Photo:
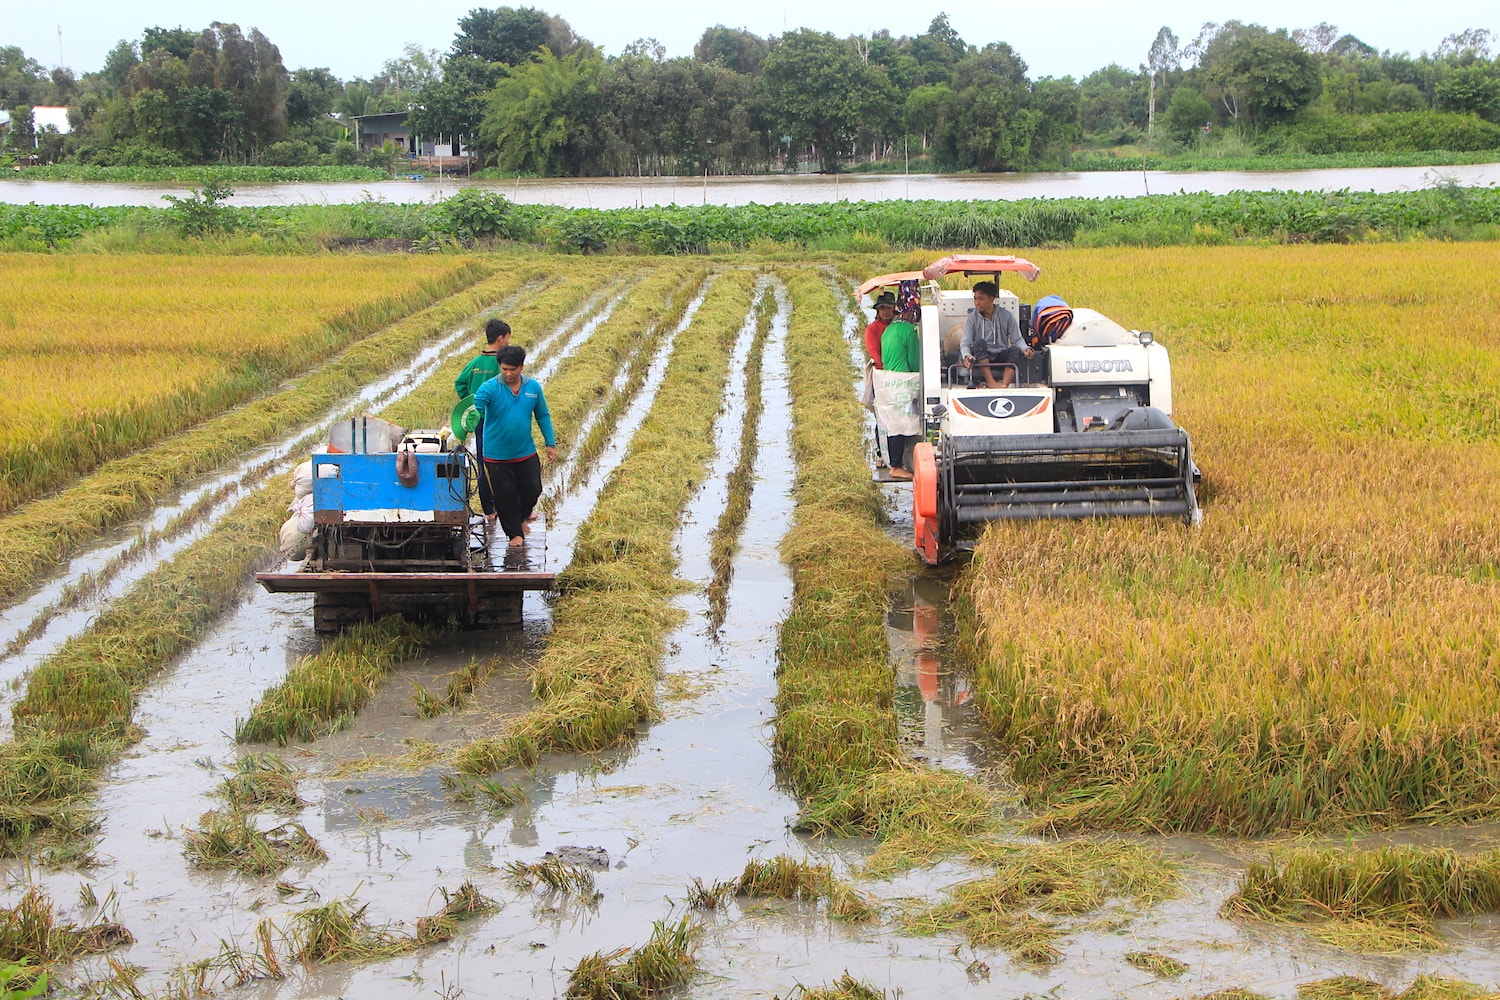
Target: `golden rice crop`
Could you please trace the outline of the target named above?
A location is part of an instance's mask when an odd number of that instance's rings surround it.
[[[1011,748],[1017,778],[1056,824],[1246,832],[1360,821],[1456,820],[1492,812],[1500,769],[1500,700],[1492,680],[1500,664],[1500,550],[1491,510],[1500,476],[1500,365],[1500,293],[1491,279],[1500,245],[1402,245],[1060,253],[1043,256],[1044,289],[1156,333],[1173,355],[1175,416],[1190,431],[1204,476],[1205,523],[1196,531],[1172,522],[1109,521],[991,526],[964,581],[980,666],[981,702],[993,729]]]
[[[59,476],[77,473],[238,404],[346,345],[350,339],[428,304],[489,272],[489,267],[443,258],[322,257],[306,258],[0,255],[0,348],[7,356],[0,398],[0,511],[57,486]]]
[[[161,492],[216,467],[236,455],[299,426],[367,383],[372,373],[388,371],[413,356],[423,344],[482,309],[513,300],[520,288],[538,285],[538,266],[510,267],[353,343],[299,378],[286,380],[276,390],[145,448],[109,462],[39,504],[29,505],[0,518],[0,547],[9,557],[0,562],[0,603],[7,601],[41,572],[102,529],[116,525],[145,510]],[[54,448],[55,456],[38,445],[31,450],[37,456],[55,457],[55,467],[64,468],[76,457]],[[56,475],[40,479],[48,490],[58,487]]]

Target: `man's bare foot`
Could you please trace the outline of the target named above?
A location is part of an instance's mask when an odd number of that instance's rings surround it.
[[[538,518],[538,512],[533,511],[524,518],[524,522],[535,522]]]
[[[894,466],[889,469],[889,474],[892,479],[903,480],[911,480],[913,477],[913,473],[901,467]]]
[[[509,548],[521,548],[524,544],[524,538],[520,536],[509,538],[508,545]]]

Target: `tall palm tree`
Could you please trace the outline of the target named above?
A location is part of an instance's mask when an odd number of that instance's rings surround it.
[[[359,125],[357,118],[366,115],[373,100],[373,92],[370,85],[361,81],[355,81],[345,85],[344,92],[334,103],[334,109],[344,121],[354,120],[354,141],[356,146],[360,145]]]

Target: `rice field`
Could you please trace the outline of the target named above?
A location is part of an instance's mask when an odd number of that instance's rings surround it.
[[[0,254],[0,346],[7,360],[0,411],[0,514],[61,485],[106,459],[125,454],[248,400],[359,338],[482,277],[490,268],[451,258],[326,257],[298,259],[198,256],[59,256]]]
[[[1500,666],[1500,540],[1493,529],[1496,484],[1500,482],[1500,290],[1490,278],[1500,246],[1431,246],[1069,253],[1056,260],[1057,291],[1140,326],[1154,328],[1173,352],[1175,416],[1192,434],[1206,514],[1200,530],[1143,522],[995,525],[963,578],[984,712],[1042,822],[1060,828],[1116,828],[1236,834],[1411,822],[1465,822],[1493,815],[1500,776],[1500,704],[1492,680]]]
[[[240,354],[206,336],[153,348],[146,333],[119,348],[171,360],[280,365],[319,386],[319,412],[379,378],[401,387],[370,408],[407,426],[442,426],[485,315],[505,314],[544,380],[562,455],[548,470],[542,524],[562,588],[531,602],[520,634],[449,632],[392,618],[323,643],[310,634],[310,602],[245,587],[249,571],[270,561],[293,455],[252,459],[251,421],[276,420],[286,387],[256,390],[209,466],[236,488],[181,519],[200,534],[160,553],[143,543],[135,581],[100,587],[72,633],[19,669],[31,632],[0,653],[0,848],[15,859],[0,897],[0,982],[38,970],[83,996],[217,996],[256,981],[261,995],[650,995],[673,989],[816,996],[919,996],[973,990],[1094,997],[1396,995],[1477,997],[1500,981],[1500,965],[1455,921],[1494,919],[1496,854],[1477,832],[1461,850],[1339,849],[1156,838],[1156,832],[1246,835],[1493,821],[1498,787],[1496,549],[1488,507],[1497,477],[1496,244],[1433,245],[1035,251],[1044,276],[1025,296],[1055,293],[1156,333],[1172,352],[1176,409],[1204,472],[1205,524],[1114,522],[995,526],[951,579],[991,766],[965,775],[925,764],[899,726],[893,592],[919,569],[867,472],[864,417],[850,390],[859,326],[849,279],[923,264],[924,258],[550,258],[406,258],[399,279],[362,260],[316,259],[348,308],[387,279],[419,288],[388,324],[371,311],[335,337],[336,311],[282,339],[265,313],[284,309],[271,258],[221,300],[258,322]],[[146,511],[193,476],[179,464],[169,477],[128,481]],[[135,458],[196,440],[209,424],[122,447]],[[0,597],[39,584],[52,563],[38,555]],[[122,261],[58,257],[44,263],[62,273]],[[62,504],[97,487],[91,475],[55,497]],[[41,610],[38,637],[71,609]]]

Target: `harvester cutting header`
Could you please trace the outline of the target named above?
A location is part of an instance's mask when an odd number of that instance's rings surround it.
[[[1016,274],[1034,282],[1041,269],[1020,257],[968,254],[942,258],[921,271],[880,275],[861,284],[860,295],[871,302],[882,293],[893,293],[903,316],[915,325],[920,351],[919,391],[911,404],[921,435],[909,461],[913,475],[915,546],[925,561],[935,565],[944,553],[967,543],[989,520],[1142,515],[1176,517],[1195,524],[1201,517],[1194,488],[1199,478],[1187,432],[1172,421],[1171,369],[1166,349],[1148,332],[1128,329],[1090,308],[1073,309],[1055,295],[1031,305],[1000,285],[1001,275]],[[1023,346],[986,363],[986,352],[973,347],[976,303],[991,325],[1018,326]],[[955,274],[988,279],[973,288],[943,289],[942,278]]]

